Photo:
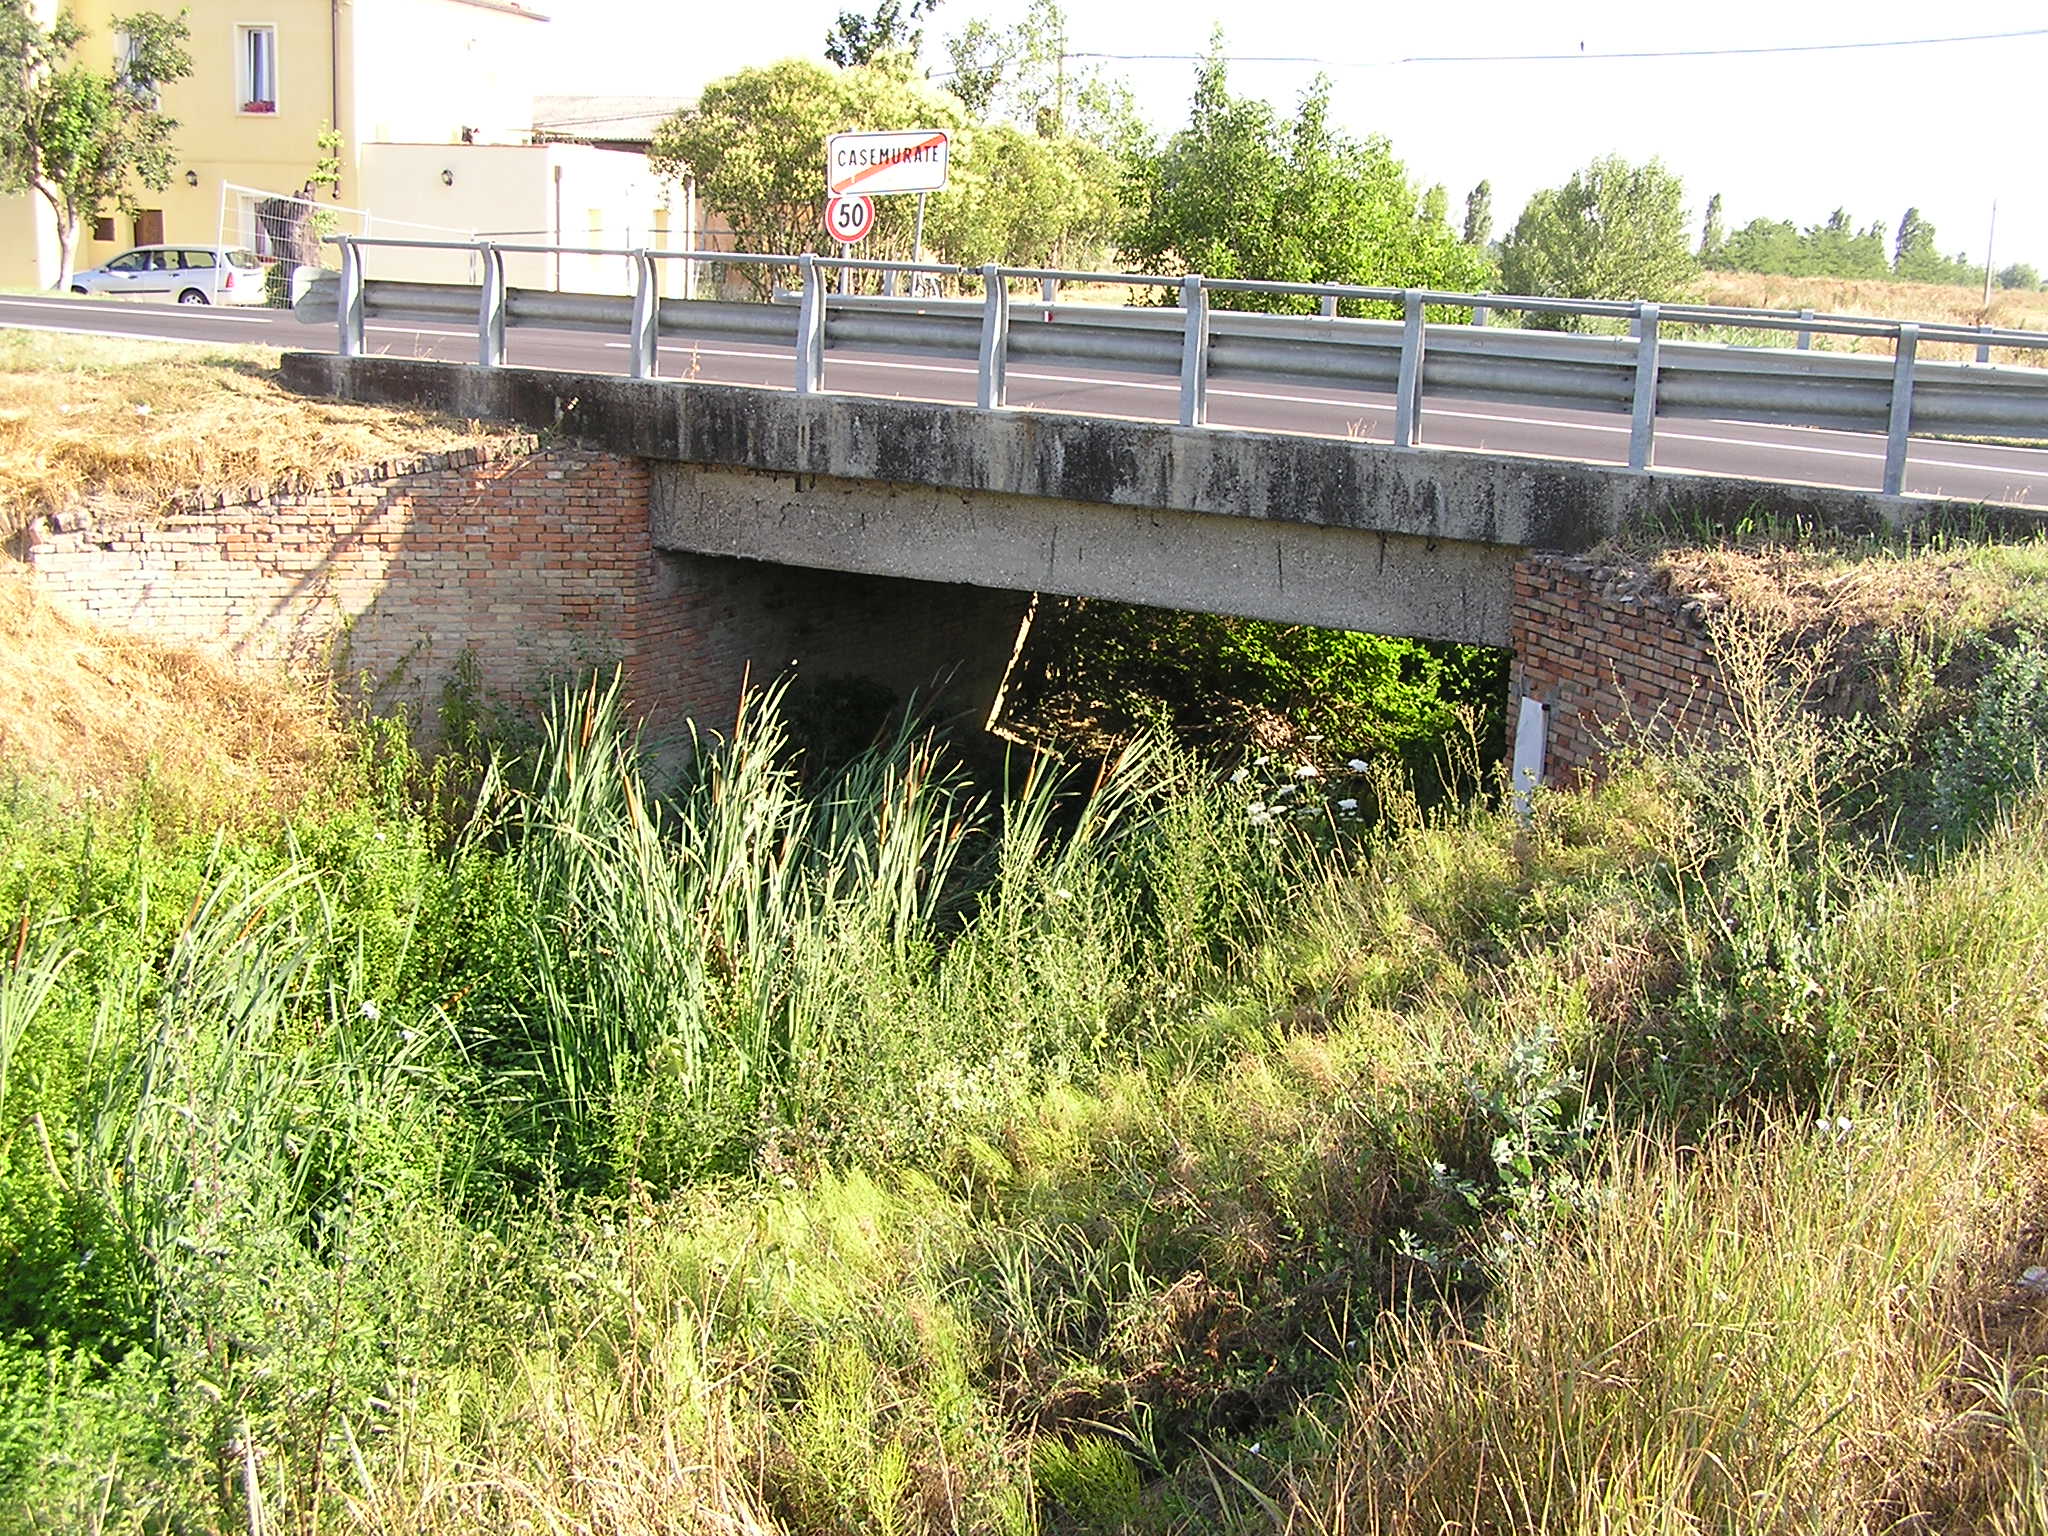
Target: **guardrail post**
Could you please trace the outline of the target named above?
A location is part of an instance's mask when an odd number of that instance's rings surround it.
[[[796,342],[796,391],[802,395],[823,392],[826,308],[826,299],[822,289],[822,280],[813,255],[807,252],[800,254],[798,264],[802,282]]]
[[[1484,305],[1474,305],[1471,312],[1471,325],[1482,328],[1488,325],[1489,307]]]
[[[1420,294],[1411,291],[1404,296],[1404,326],[1396,396],[1393,442],[1396,447],[1410,447],[1415,445],[1419,432],[1422,366],[1425,343],[1423,302]]]
[[[637,379],[658,377],[658,349],[659,293],[655,260],[642,249],[631,254],[636,276],[629,348],[631,359],[631,376]]]
[[[984,310],[979,352],[977,403],[981,409],[999,409],[1006,403],[1006,360],[1010,313],[1009,294],[999,266],[991,262],[983,267]]]
[[[1980,364],[1989,364],[1991,347],[1989,341],[1979,342],[1976,355],[1976,361]],[[1993,328],[1986,324],[1981,324],[1977,329],[1981,332],[1988,332]]]
[[[1200,274],[1191,274],[1183,277],[1182,296],[1185,319],[1180,396],[1180,424],[1185,427],[1205,424],[1207,410],[1209,329],[1207,295]]]
[[[506,291],[504,257],[491,243],[485,242],[479,246],[479,276],[480,288],[478,330],[480,366],[497,367],[504,365],[506,350]]]
[[[1319,313],[1324,317],[1336,317],[1338,312],[1338,297],[1334,294],[1321,296],[1319,306]]]
[[[1914,374],[1918,337],[1918,326],[1912,322],[1899,325],[1882,490],[1885,495],[1901,495],[1908,456]]]
[[[1812,339],[1812,330],[1802,328],[1797,333],[1797,340],[1796,345],[1799,350],[1810,350]],[[1812,320],[1815,313],[1811,308],[1801,310],[1800,315],[1803,320]]]
[[[1653,450],[1658,379],[1660,336],[1659,306],[1655,303],[1639,304],[1634,324],[1637,340],[1637,360],[1632,399],[1632,415],[1628,466],[1633,470],[1646,470],[1650,465]]]
[[[339,239],[341,259],[337,298],[338,350],[342,357],[362,356],[365,350],[365,295],[361,256],[351,239],[344,236]]]
[[[1054,318],[1050,307],[1056,303],[1059,286],[1058,279],[1047,277],[1040,280],[1040,295],[1041,303],[1048,307],[1042,318],[1050,323]]]

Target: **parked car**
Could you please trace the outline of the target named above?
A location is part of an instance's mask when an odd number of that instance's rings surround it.
[[[171,299],[184,304],[263,304],[267,298],[264,265],[255,253],[246,249],[167,244],[137,247],[97,267],[74,274],[71,292]]]

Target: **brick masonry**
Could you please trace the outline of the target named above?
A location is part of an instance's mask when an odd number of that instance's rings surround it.
[[[1546,783],[1565,784],[1596,775],[1611,752],[1631,742],[1712,735],[1729,705],[1699,599],[1671,594],[1646,572],[1557,555],[1531,554],[1514,567],[1511,615],[1510,721],[1521,698],[1532,697],[1547,707]]]
[[[495,699],[531,706],[553,679],[623,663],[630,702],[658,734],[692,720],[714,730],[729,722],[745,678],[863,676],[906,696],[949,674],[960,710],[985,709],[997,694],[1028,611],[1028,593],[824,571],[653,548],[648,468],[639,458],[526,439],[336,473],[311,486],[179,502],[154,518],[98,522],[80,512],[46,520],[31,532],[26,555],[47,590],[94,620],[228,656],[325,662],[364,682],[380,704],[408,703],[430,722],[444,684],[465,656]],[[1547,778],[1560,783],[1595,772],[1614,745],[1650,733],[1708,731],[1727,706],[1696,600],[1672,596],[1640,572],[1558,555],[1528,555],[1513,568],[1511,702],[1530,695],[1548,705]]]
[[[797,662],[800,675],[864,674],[905,695],[951,669],[959,692],[992,700],[1029,602],[1027,595],[658,552],[651,544],[647,466],[631,456],[515,440],[334,474],[315,486],[179,502],[153,518],[98,521],[80,512],[48,519],[31,531],[26,554],[46,591],[96,621],[230,657],[323,663],[364,684],[378,705],[408,704],[431,722],[444,685],[465,656],[494,699],[531,707],[554,679],[621,662],[632,706],[659,733],[693,719],[714,730],[730,721],[744,679],[765,680]]]

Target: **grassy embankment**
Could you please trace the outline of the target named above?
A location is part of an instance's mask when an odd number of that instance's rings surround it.
[[[0,969],[0,1525],[14,1529],[484,1531],[2048,1531],[2047,1301],[2020,1278],[2044,1253],[2040,1161],[2048,1127],[2048,808],[2038,790],[2048,659],[2021,631],[2039,615],[2048,562],[2032,547],[1878,559],[1812,553],[1670,559],[1728,592],[1742,721],[1725,756],[1639,763],[1602,791],[1544,797],[1531,824],[1477,806],[1423,820],[1384,777],[1305,779],[1271,763],[1240,782],[1143,747],[1091,780],[1036,766],[987,800],[906,737],[823,783],[800,783],[764,707],[669,796],[643,784],[602,695],[565,700],[537,758],[483,783],[472,820],[389,732],[315,738],[263,807],[218,830],[203,760],[83,795],[78,752],[9,747]],[[1839,727],[1804,718],[1761,642],[1860,579],[1856,649],[1881,712]],[[14,658],[32,678],[104,669],[89,634]]]
[[[35,517],[84,504],[117,514],[152,511],[176,495],[267,487],[317,475],[333,464],[370,463],[463,447],[504,433],[490,426],[334,401],[312,401],[284,389],[276,380],[277,351],[253,347],[196,345],[0,330],[0,544],[14,537]]]

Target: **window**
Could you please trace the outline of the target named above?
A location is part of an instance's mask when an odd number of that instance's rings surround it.
[[[238,79],[239,111],[248,114],[270,114],[276,111],[277,87],[276,31],[273,26],[237,26]]]
[[[156,83],[143,77],[140,68],[141,44],[132,33],[123,33],[120,75],[123,87],[138,101],[153,109],[160,107],[160,93]]]
[[[107,262],[105,270],[112,272],[140,272],[146,268],[148,261],[148,252],[131,252]]]
[[[118,238],[115,219],[111,216],[99,216],[94,219],[91,238],[95,241],[112,242]]]
[[[181,263],[184,270],[204,270],[214,268],[216,264],[214,255],[211,251],[187,249],[181,252]]]

